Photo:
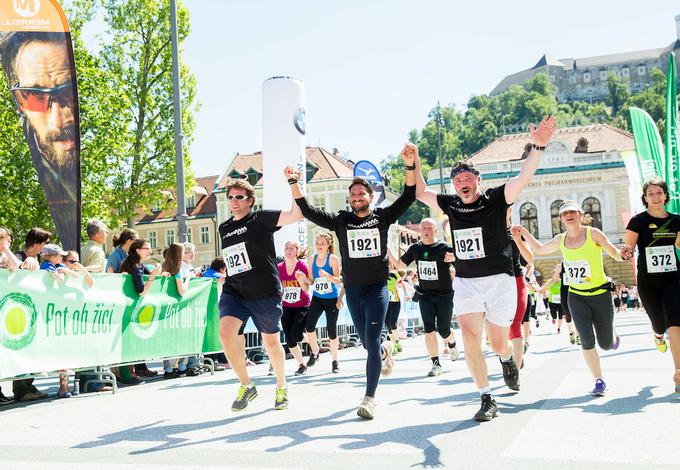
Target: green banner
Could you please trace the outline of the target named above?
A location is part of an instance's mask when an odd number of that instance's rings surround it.
[[[664,170],[662,152],[663,145],[656,125],[650,115],[641,108],[631,107],[630,112],[636,153],[638,157],[638,163],[641,177],[643,181],[656,177],[664,178]]]
[[[669,57],[666,97],[666,115],[665,132],[666,136],[665,159],[666,182],[669,190],[669,200],[666,206],[667,210],[673,213],[678,214],[680,210],[680,173],[678,139],[677,114],[677,75],[676,68],[675,55],[672,51]]]
[[[9,271],[2,269],[0,273],[0,379],[25,374],[66,369],[73,369],[190,355],[200,352],[213,352],[221,350],[218,331],[219,323],[217,286],[213,279],[192,277],[187,293],[181,297],[177,294],[175,278],[157,277],[148,293],[142,297],[136,294],[130,275],[106,274],[94,274],[94,287],[88,289],[81,279],[70,277],[64,282],[57,281],[46,271],[31,272],[24,270]]]

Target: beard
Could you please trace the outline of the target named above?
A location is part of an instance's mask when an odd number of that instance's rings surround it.
[[[61,129],[48,132],[42,135],[33,128],[40,151],[45,155],[50,162],[60,167],[71,165],[75,162],[76,151],[77,149],[75,145],[72,149],[63,149],[56,145],[56,142],[63,141],[76,141],[75,131],[75,127],[72,125]]]
[[[353,213],[355,213],[365,211],[369,209],[370,205],[369,203],[365,203],[358,206],[356,206],[352,205],[352,209]]]

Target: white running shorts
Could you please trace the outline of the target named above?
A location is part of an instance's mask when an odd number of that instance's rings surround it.
[[[498,274],[489,276],[474,278],[464,278],[456,277],[453,282],[454,294],[454,312],[459,316],[471,313],[484,312],[487,320],[494,324],[504,327],[510,327],[515,315],[517,306],[517,290],[515,278],[507,274]]]

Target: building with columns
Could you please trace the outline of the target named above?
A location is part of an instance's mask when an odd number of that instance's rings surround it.
[[[532,182],[524,190],[513,206],[512,223],[522,225],[541,241],[546,242],[563,230],[559,221],[558,210],[562,200],[575,200],[593,219],[592,225],[601,229],[615,245],[620,246],[625,238],[625,227],[631,211],[631,197],[640,197],[629,193],[629,179],[622,157],[622,152],[635,150],[632,134],[605,124],[585,126],[558,129],[546,149]],[[501,136],[469,158],[481,172],[483,189],[503,184],[510,178],[518,174],[526,158],[525,147],[531,141],[529,133]],[[634,275],[631,262],[616,262],[605,255],[605,269],[608,275],[620,282],[633,283]],[[537,257],[535,264],[539,272],[549,274],[560,260],[559,256]],[[439,190],[439,170],[433,170],[428,175],[427,185],[434,190]],[[450,188],[450,178],[445,176],[445,185]],[[449,175],[451,169],[446,169],[444,174]],[[441,218],[441,213],[432,215]]]

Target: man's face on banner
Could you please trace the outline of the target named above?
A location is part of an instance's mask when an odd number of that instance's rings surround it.
[[[20,107],[20,111],[26,116],[31,127],[34,131],[41,151],[54,163],[61,165],[72,162],[76,151],[76,143],[72,81],[66,45],[54,42],[31,41],[20,48],[14,60],[14,74],[18,83],[12,87],[14,95]]]

